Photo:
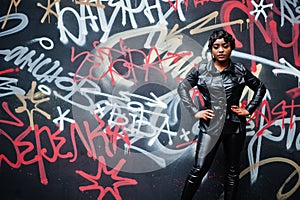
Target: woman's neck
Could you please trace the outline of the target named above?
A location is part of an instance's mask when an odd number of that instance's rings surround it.
[[[228,67],[229,61],[228,59],[227,61],[221,62],[216,61],[215,60],[214,65],[218,71],[222,71],[226,68]]]

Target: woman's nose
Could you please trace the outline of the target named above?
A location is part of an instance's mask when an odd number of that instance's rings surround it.
[[[221,47],[219,47],[218,51],[221,52],[223,52],[225,50]]]

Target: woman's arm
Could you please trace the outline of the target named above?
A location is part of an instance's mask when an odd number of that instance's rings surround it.
[[[192,88],[196,86],[198,81],[198,73],[196,68],[192,68],[183,81],[179,83],[177,90],[178,93],[184,106],[188,109],[188,111],[194,115],[198,112],[198,109],[194,103],[191,97],[189,92]]]
[[[266,92],[266,89],[264,84],[247,69],[245,68],[246,69],[245,74],[245,78],[246,84],[250,89],[254,91],[254,94],[250,102],[247,104],[246,109],[251,114],[253,113],[260,104]]]

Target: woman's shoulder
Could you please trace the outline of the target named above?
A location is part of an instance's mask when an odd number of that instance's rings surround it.
[[[212,66],[212,61],[204,60],[202,60],[199,64],[198,62],[197,69],[200,73],[201,72],[205,71],[210,70],[210,69]]]
[[[206,67],[210,62],[206,60],[203,60],[197,64],[198,69],[200,67]]]
[[[248,69],[241,63],[237,62],[232,62],[232,64],[234,67],[235,72],[238,72],[243,73],[247,72]]]

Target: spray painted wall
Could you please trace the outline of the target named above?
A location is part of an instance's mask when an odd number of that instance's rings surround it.
[[[300,171],[300,136],[299,132],[300,108],[300,70],[299,41],[300,5],[297,0],[258,0],[254,1],[246,0],[96,0],[38,0],[32,1],[10,0],[1,2],[0,11],[0,155],[0,185],[1,199],[128,199],[132,200],[179,199],[186,176],[192,166],[198,122],[181,106],[176,90],[178,84],[189,70],[204,59],[211,59],[207,46],[207,39],[213,30],[222,28],[234,35],[237,43],[232,59],[237,62],[241,62],[266,84],[268,91],[262,104],[248,121],[246,146],[242,156],[239,197],[244,200],[251,199],[300,199]],[[223,173],[222,168],[222,150],[220,149],[211,169],[196,196],[203,199],[218,199],[222,192]],[[246,89],[240,103],[246,103],[252,93]],[[190,93],[199,102],[198,90]]]

